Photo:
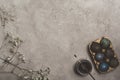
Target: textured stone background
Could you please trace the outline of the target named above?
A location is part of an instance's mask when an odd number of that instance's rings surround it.
[[[80,58],[84,58],[89,60],[88,54],[86,48],[89,42],[103,36],[108,36],[111,40],[113,43],[114,48],[119,57],[120,57],[120,0],[0,0],[0,6],[5,6],[6,9],[11,10],[11,13],[16,15],[14,23],[8,23],[6,28],[5,29],[5,30],[21,37],[24,41],[23,45],[20,49],[21,52],[25,54],[26,60],[30,62],[24,66],[28,68],[33,68],[36,70],[40,69],[38,68],[49,66],[51,69],[51,73],[49,76],[50,80],[91,80],[89,76],[87,77],[80,77],[74,73],[73,68],[74,63]],[[97,80],[116,80],[120,79],[120,66],[115,70],[107,74],[101,75],[103,74],[99,74],[93,69],[92,73],[96,79]],[[3,37],[2,29],[0,29],[0,41],[2,41]],[[74,57],[74,54],[76,54],[77,58]],[[2,80],[1,77],[0,80]]]

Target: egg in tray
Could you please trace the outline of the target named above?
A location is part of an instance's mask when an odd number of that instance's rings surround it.
[[[93,62],[96,69],[99,73],[106,73],[111,71],[115,69],[119,64],[119,63],[116,53],[114,52],[112,44],[110,40],[106,37],[102,37],[102,38],[96,40],[90,43],[88,47],[89,54],[92,60],[92,62]]]

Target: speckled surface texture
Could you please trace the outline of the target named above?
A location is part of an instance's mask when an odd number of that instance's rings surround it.
[[[11,11],[12,14],[16,15],[15,20],[14,22],[9,22],[6,27],[5,30],[19,36],[24,42],[20,49],[20,50],[25,56],[27,61],[31,62],[30,63],[25,65],[25,67],[32,68],[36,70],[40,68],[45,66],[49,66],[51,70],[49,77],[50,80],[91,80],[90,76],[85,77],[81,77],[75,74],[73,70],[73,66],[77,60],[82,58],[90,60],[88,54],[87,50],[87,45],[92,41],[100,37],[104,36],[108,36],[112,42],[116,53],[117,53],[118,57],[120,57],[120,0],[0,0],[0,6]],[[119,80],[120,78],[120,65],[119,67],[112,72],[111,72],[107,74],[98,74],[94,69],[93,67],[92,73],[94,76],[96,80]],[[2,42],[3,36],[3,32],[1,28],[0,30],[0,43]],[[76,54],[77,58],[74,57],[74,54]]]

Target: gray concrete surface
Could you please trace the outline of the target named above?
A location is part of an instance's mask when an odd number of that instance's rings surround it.
[[[18,80],[18,77],[16,75],[9,73],[3,72],[1,73],[0,74],[0,80]]]
[[[15,20],[12,24],[10,21],[5,29],[5,30],[21,37],[24,41],[23,45],[21,46],[20,51],[24,54],[25,54],[26,59],[29,63],[24,66],[28,68],[34,68],[32,69],[37,70],[42,67],[48,66],[51,68],[51,72],[48,79],[53,80],[91,80],[89,76],[87,77],[81,77],[75,74],[73,70],[73,66],[76,61],[81,58],[87,59],[90,60],[86,49],[87,46],[91,41],[103,36],[108,36],[111,40],[113,43],[114,48],[119,58],[120,56],[120,0],[0,0],[0,6],[5,6],[6,9],[11,10],[12,10],[12,14],[16,14]],[[96,79],[97,80],[119,80],[120,76],[120,66],[115,70],[107,74],[98,74],[94,69],[93,67],[92,73]],[[0,31],[1,42],[3,38],[2,32],[2,28]],[[74,57],[74,54],[76,54],[77,58]]]

